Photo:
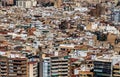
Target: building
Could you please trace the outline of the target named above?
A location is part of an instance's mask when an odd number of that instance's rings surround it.
[[[120,63],[119,62],[117,63],[113,66],[113,77],[120,77],[120,72],[119,74],[120,70]]]
[[[1,68],[0,73],[0,77],[8,77],[8,59],[6,57],[2,57],[1,55],[0,60],[0,70]]]
[[[111,20],[116,23],[116,24],[120,22],[120,9],[118,8],[116,8],[112,10]]]
[[[29,71],[29,77],[39,77],[39,72],[40,72],[39,68],[41,67],[39,67],[39,63],[36,59],[35,61],[35,58],[32,59],[33,61],[28,62],[28,66],[29,68],[28,73]],[[50,77],[50,57],[46,57],[44,58],[42,64],[43,62],[43,72],[40,73],[42,73],[43,73],[43,77]]]
[[[14,0],[1,0],[2,4],[2,6],[7,6],[14,5]]]
[[[58,77],[56,76],[63,77],[70,77],[70,63],[69,56],[54,56],[56,57],[51,57],[51,61],[50,59],[51,64],[50,62],[51,68],[51,77]]]
[[[104,55],[96,58],[94,62],[94,67],[93,71],[94,73],[94,77],[113,77],[113,66],[120,61],[119,57],[120,57],[119,55],[112,56],[104,54]]]
[[[36,6],[37,2],[36,0],[17,0],[16,3],[17,6],[20,7],[26,8],[30,8],[34,6]]]
[[[50,77],[50,59],[51,58],[47,57],[43,59],[43,77]]]
[[[99,3],[100,4],[96,4],[95,8],[92,8],[90,12],[90,14],[91,16],[100,17],[100,16],[105,14],[105,7],[103,6]]]
[[[8,77],[28,77],[28,65],[27,67],[28,62],[27,64],[27,59],[25,58],[9,58],[8,61],[8,65],[9,63],[8,68],[9,69],[8,72],[9,72]]]
[[[76,5],[74,0],[63,0],[63,5],[65,6],[63,6],[65,11],[73,11],[75,6]]]
[[[112,77],[111,71],[112,73],[112,69],[111,66],[112,68],[112,64],[113,63],[109,62],[104,61],[106,62],[100,61],[94,61],[94,77],[104,77],[102,76],[107,77]]]
[[[30,61],[32,62],[28,62],[28,66],[29,68],[28,73],[29,71],[29,77],[38,77],[38,62],[36,61]]]
[[[1,57],[0,60],[0,70],[1,68],[0,73],[0,77],[28,77],[28,72],[27,59],[25,58],[13,58]]]

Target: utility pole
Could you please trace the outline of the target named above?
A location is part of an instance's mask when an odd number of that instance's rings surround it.
[[[43,63],[42,52],[42,48],[43,47],[39,46],[39,75],[38,73],[39,76],[37,77],[43,77]]]

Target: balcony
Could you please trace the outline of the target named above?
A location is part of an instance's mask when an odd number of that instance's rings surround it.
[[[113,70],[113,72],[120,73],[120,70]]]
[[[53,68],[60,68],[57,66],[53,66],[55,67],[50,67]]]
[[[4,73],[0,74],[2,76],[6,76],[7,77],[7,73]]]
[[[61,61],[58,59],[55,59],[51,60],[52,62],[55,61]]]
[[[13,77],[17,77],[17,74],[9,74],[9,76]]]
[[[53,72],[58,72],[58,70],[50,70]]]
[[[3,66],[2,68],[1,66],[1,70],[3,68],[4,69],[8,68],[6,67],[8,66]]]
[[[2,73],[6,73],[8,71],[6,70],[1,70],[0,72]]]
[[[7,63],[0,63],[2,65],[7,65]]]
[[[113,74],[113,77],[120,77],[120,75],[118,74]]]
[[[25,68],[20,69],[25,71],[27,69]]]
[[[20,71],[18,71],[17,74],[24,74]]]
[[[59,68],[68,68],[68,66],[59,66]]]
[[[58,65],[60,63],[51,63],[51,65]]]

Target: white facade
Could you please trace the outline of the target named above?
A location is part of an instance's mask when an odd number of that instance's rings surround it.
[[[43,77],[50,77],[50,59],[51,58],[47,57],[45,59],[44,57],[43,66]]]
[[[16,1],[18,7],[26,8],[30,8],[34,6],[36,6],[37,2],[38,1],[32,0],[20,0]]]

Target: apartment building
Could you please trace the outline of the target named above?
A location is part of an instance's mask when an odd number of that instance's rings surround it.
[[[8,59],[6,57],[2,57],[1,55],[0,60],[0,77],[8,77]]]
[[[50,57],[45,57],[43,60],[43,77],[50,77]]]
[[[119,74],[120,70],[120,62],[116,63],[113,67],[113,77],[120,77],[120,72]]]
[[[28,73],[27,70],[28,72],[27,59],[25,58],[9,58],[8,61],[8,65],[9,63],[8,68],[8,73],[9,71],[8,76],[11,77],[28,77]]]
[[[51,57],[50,61],[51,63],[50,62],[51,68],[51,72],[50,70],[51,74],[51,77],[70,77],[70,63],[69,56],[54,56],[56,57]]]
[[[108,77],[112,77],[111,71],[112,73],[112,66],[111,68],[112,64],[111,62],[106,62],[98,61],[94,61],[94,77],[103,77],[101,76]]]
[[[16,3],[17,6],[19,7],[26,8],[30,8],[34,6],[36,6],[37,2],[36,0],[17,0]]]
[[[120,77],[120,72],[119,74],[120,70],[120,65],[118,60],[118,63],[114,64],[113,62],[115,61],[111,62],[109,59],[109,61],[105,60],[107,61],[94,61],[94,77],[104,77],[102,76],[107,77]]]
[[[0,60],[0,70],[1,68],[0,73],[0,77],[28,77],[28,71],[27,68],[28,70],[27,63],[27,59],[25,58],[13,58],[1,57]]]
[[[95,59],[94,64],[94,70],[93,68],[94,73],[94,77],[113,77],[113,69],[116,67],[113,68],[114,65],[120,61],[119,57],[120,59],[120,56],[118,55],[111,56],[109,55],[105,55],[105,54],[102,56],[100,56]]]
[[[29,73],[29,77],[38,77],[38,62],[36,61],[30,61],[32,62],[28,62],[28,67],[29,67],[28,71]]]

